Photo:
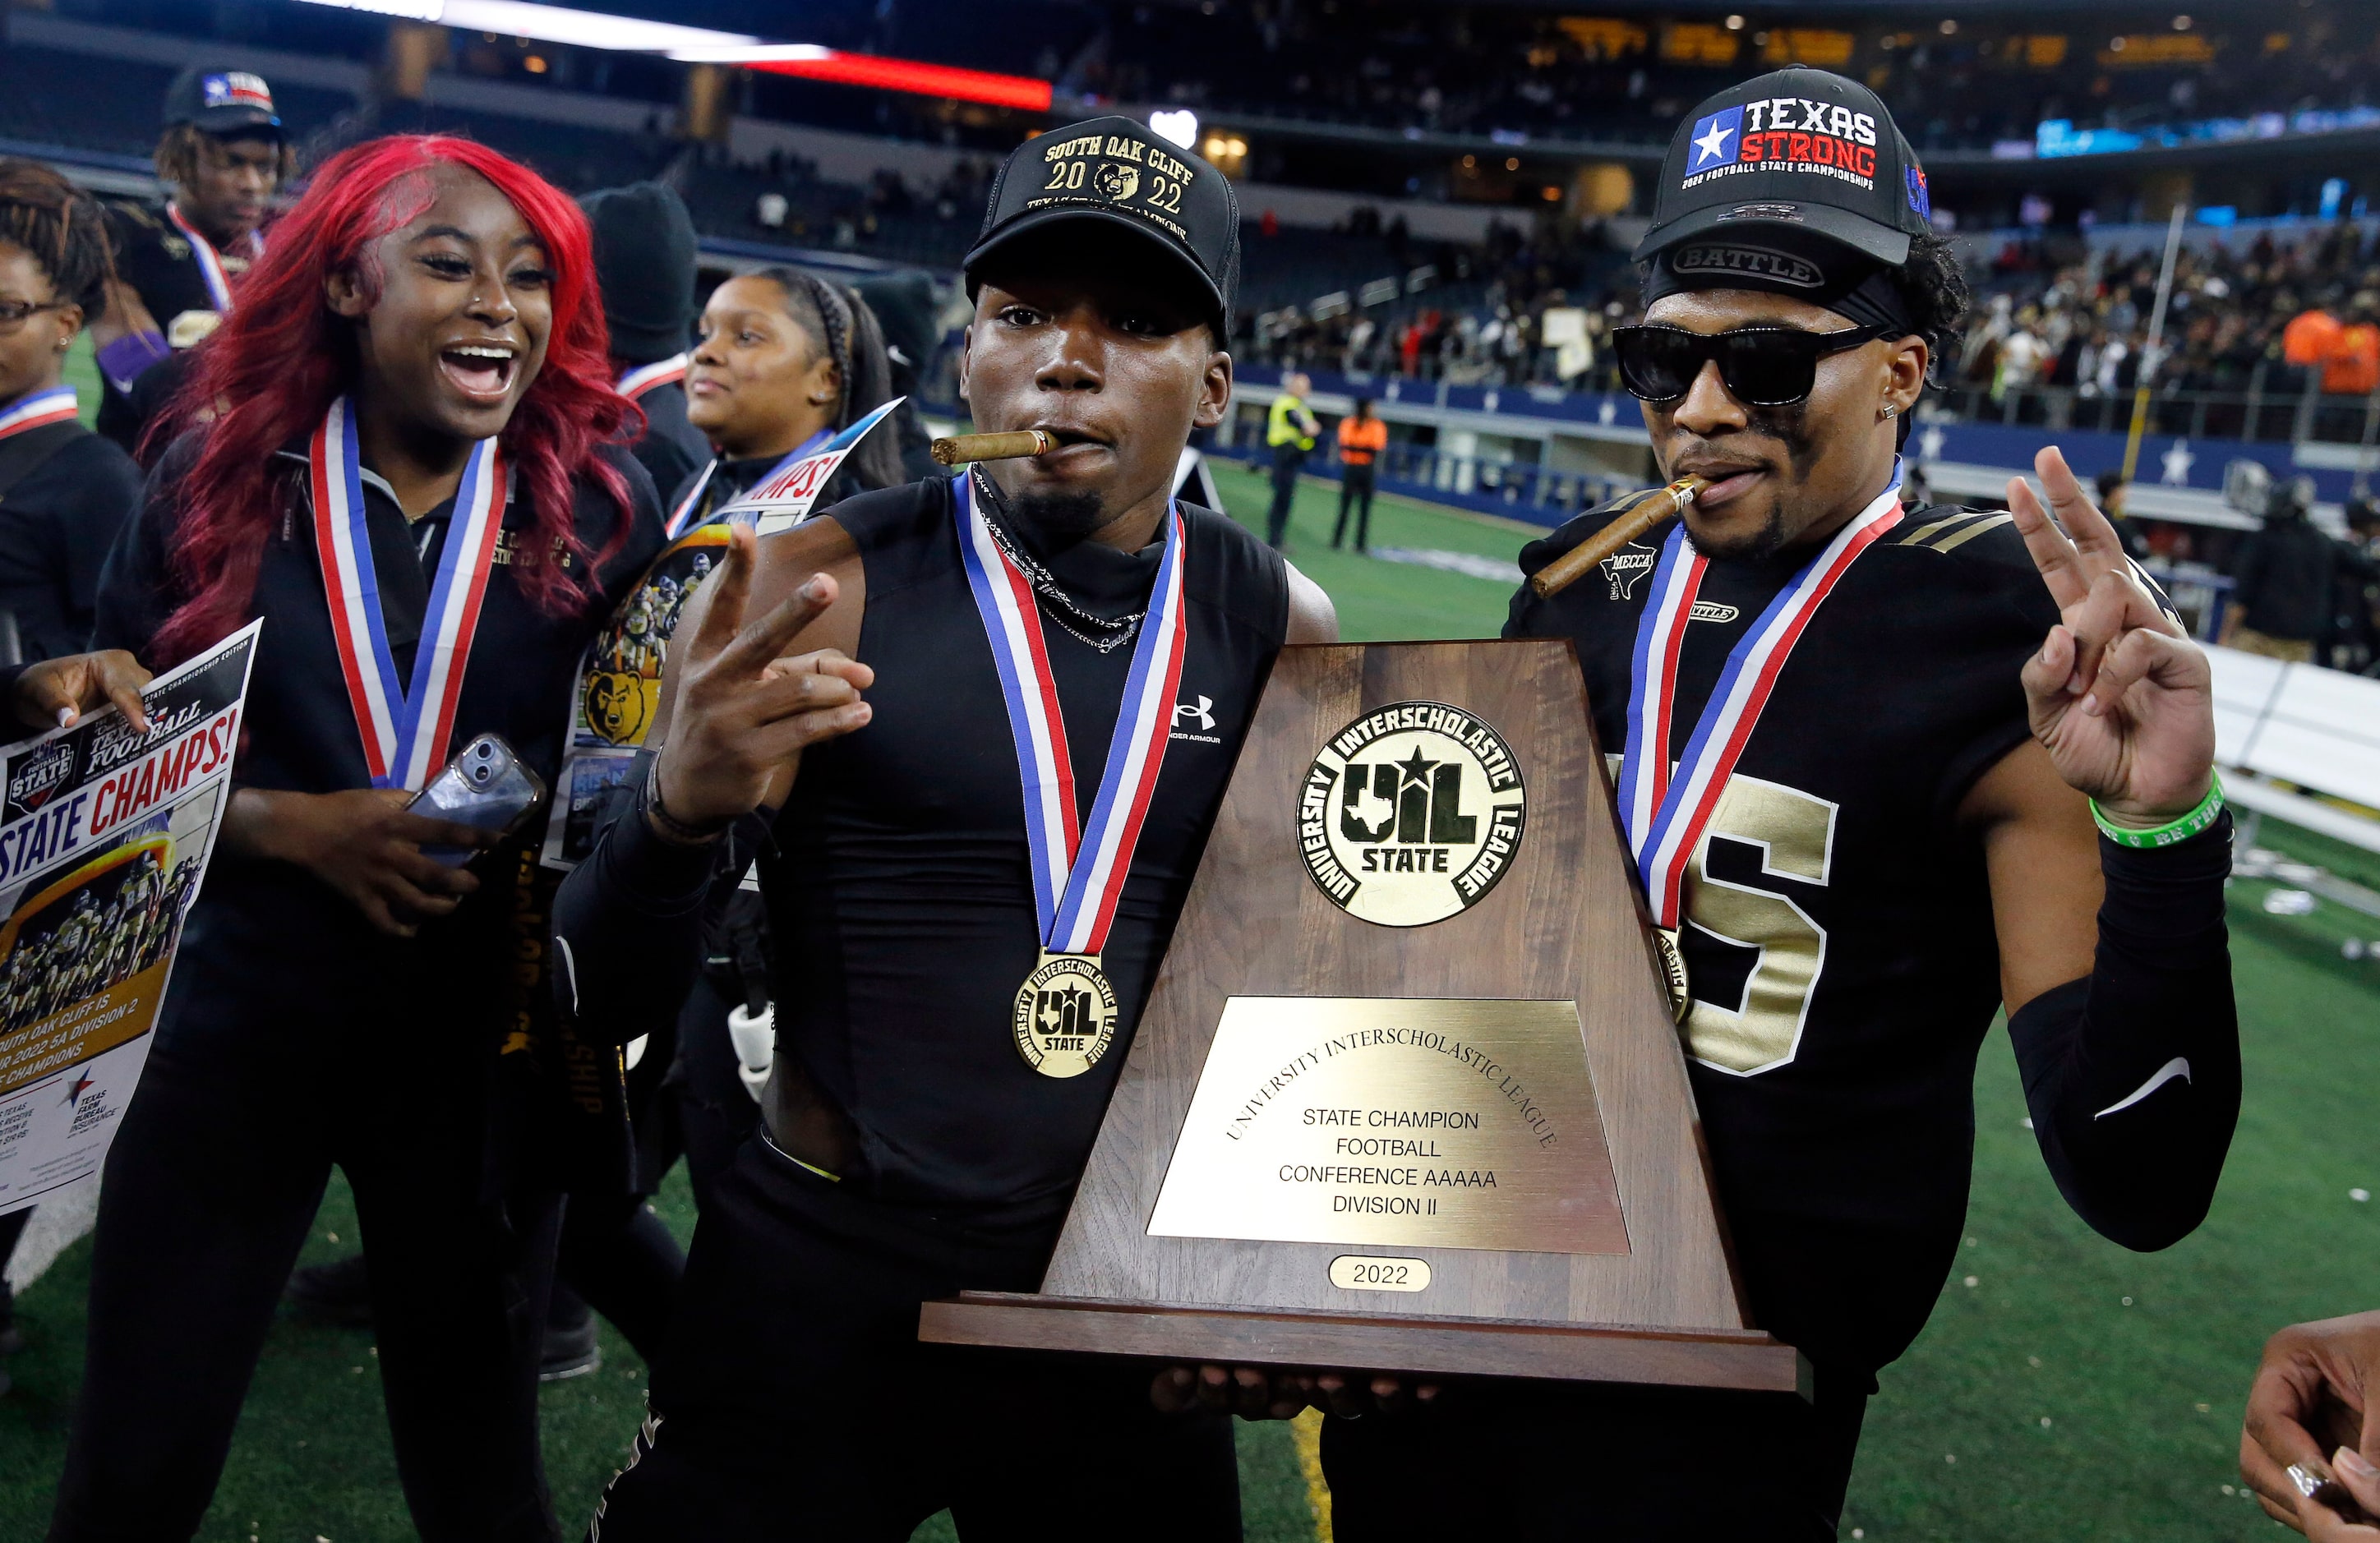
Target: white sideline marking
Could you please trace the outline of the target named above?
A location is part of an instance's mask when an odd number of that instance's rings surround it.
[[[2191,1080],[2190,1065],[2186,1058],[2175,1057],[2161,1067],[2132,1094],[2094,1115],[2095,1120],[2120,1112],[2140,1102],[2166,1083],[2176,1078]]]

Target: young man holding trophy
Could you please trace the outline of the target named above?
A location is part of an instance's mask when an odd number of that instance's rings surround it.
[[[1645,322],[1615,334],[1619,362],[1683,514],[1590,561],[1562,561],[1645,504],[1594,510],[1524,550],[1507,636],[1574,639],[1601,745],[1617,753],[1621,821],[1679,988],[1680,1029],[1736,1267],[1755,1323],[1801,1350],[1815,1368],[1814,1398],[1536,1382],[1451,1382],[1412,1416],[1330,1422],[1321,1449],[1342,1541],[1451,1537],[1832,1538],[1869,1393],[1923,1326],[1959,1244],[1969,1183],[1974,1063],[2003,1003],[2042,1153],[2069,1203],[2100,1233],[2137,1250],[2169,1246],[2204,1216],[2237,1115],[2240,1074],[2223,913],[2231,824],[2215,775],[2208,663],[2171,618],[2055,448],[2036,462],[2046,501],[2011,480],[2007,512],[1902,505],[1898,449],[1931,365],[1956,334],[1966,290],[1948,245],[1931,230],[1925,175],[1874,93],[1835,76],[1799,67],[1760,78],[1706,101],[1672,141],[1640,260],[1649,263]]]
[[[760,820],[759,879],[771,911],[778,1051],[760,1131],[705,1209],[637,1462],[611,1488],[597,1525],[601,1538],[901,1537],[946,1505],[975,1536],[1093,1537],[1129,1518],[1136,1537],[1236,1538],[1237,1477],[1228,1420],[1153,1411],[1144,1368],[959,1355],[917,1343],[917,1305],[967,1288],[1028,1290],[1038,1282],[1270,663],[1282,643],[1333,639],[1336,622],[1322,593],[1228,518],[1169,499],[1187,434],[1224,413],[1232,363],[1220,349],[1237,267],[1238,214],[1221,175],[1133,121],[1109,117],[1041,135],[1009,157],[965,272],[977,305],[960,380],[977,427],[1031,448],[940,480],[861,495],[764,542],[744,531],[678,629],[638,799],[566,884],[556,911],[565,1001],[589,1027],[624,1039],[675,1012],[696,968],[697,917],[728,828]]]

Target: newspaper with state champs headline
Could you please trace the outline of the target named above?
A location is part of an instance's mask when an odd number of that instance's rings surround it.
[[[261,623],[254,623],[153,681],[142,691],[150,729],[140,734],[113,709],[0,749],[0,1216],[97,1172],[144,1065],[188,908],[198,894],[230,790],[249,670]]]

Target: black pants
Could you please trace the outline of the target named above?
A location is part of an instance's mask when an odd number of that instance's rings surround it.
[[[1235,1540],[1241,1537],[1234,1447],[1228,1416],[1157,1415],[1148,1402],[1150,1366],[948,1349],[916,1343],[919,1303],[965,1288],[1029,1290],[1038,1284],[1056,1225],[972,1228],[866,1198],[800,1169],[759,1138],[746,1147],[701,1214],[675,1324],[652,1385],[652,1412],[632,1465],[612,1484],[589,1534],[590,1543],[820,1539],[829,1543],[901,1543],[923,1519],[947,1505],[966,1542],[1067,1543],[1076,1539]]]
[[[1281,547],[1287,531],[1293,500],[1305,457],[1305,451],[1293,443],[1272,446],[1272,499],[1268,512],[1267,541],[1275,549]]]
[[[1864,1385],[1830,1388],[1822,1375],[1815,1406],[1790,1393],[1720,1393],[1628,1388],[1566,1388],[1542,1383],[1475,1383],[1449,1386],[1437,1405],[1412,1413],[1322,1423],[1322,1473],[1330,1482],[1331,1527],[1341,1543],[1439,1543],[1453,1537],[1531,1538],[1545,1543],[1699,1543],[1711,1538],[1755,1538],[1779,1543],[1833,1538],[1867,1400]]]
[[[1331,543],[1334,550],[1341,546],[1345,534],[1352,503],[1356,510],[1355,551],[1362,553],[1368,550],[1368,526],[1375,487],[1375,467],[1367,464],[1343,464],[1338,516]]]
[[[354,1189],[369,1270],[380,1373],[400,1476],[415,1526],[423,1539],[550,1542],[555,1536],[539,1446],[536,1370],[561,1205],[556,1197],[483,1204],[484,1097],[479,1066],[427,1046],[332,1070],[305,1056],[304,1042],[333,1043],[355,1027],[321,1001],[299,1023],[250,1025],[281,1053],[223,1054],[219,1036],[180,1054],[164,1028],[106,1160],[94,1247],[85,1369],[50,1537],[56,1543],[188,1538],[198,1528],[221,1473],[242,1401],[292,1265],[313,1221],[334,1161],[345,1170]]]
[[[556,1327],[583,1325],[589,1311],[599,1312],[619,1330],[648,1366],[659,1357],[686,1261],[674,1235],[642,1196],[577,1194],[571,1196],[561,1233],[551,1318]]]

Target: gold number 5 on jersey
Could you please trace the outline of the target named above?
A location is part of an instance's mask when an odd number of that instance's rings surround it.
[[[1787,895],[1708,877],[1706,870],[1710,841],[1722,838],[1762,848],[1762,872],[1820,885],[1828,883],[1836,805],[1781,784],[1739,774],[1730,778],[1685,878],[1684,914],[1690,923],[1725,942],[1757,951],[1758,958],[1744,986],[1738,1011],[1695,998],[1684,1027],[1691,1054],[1718,1068],[1741,1075],[1757,1074],[1792,1061],[1825,957],[1827,933]]]

